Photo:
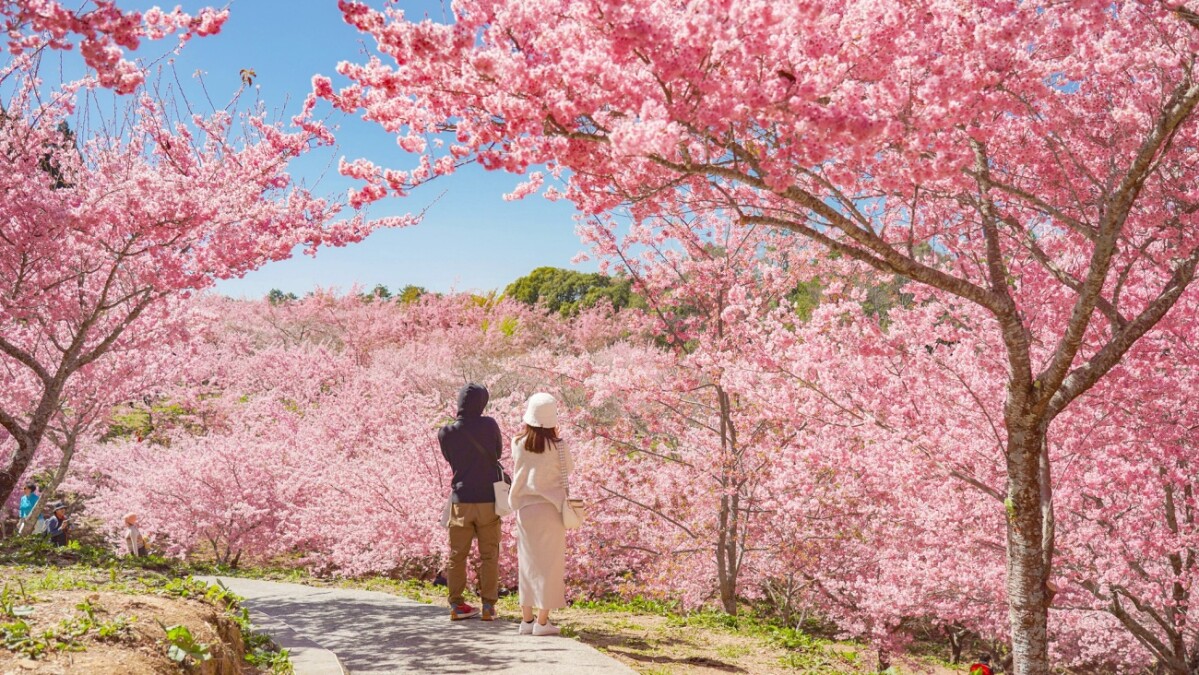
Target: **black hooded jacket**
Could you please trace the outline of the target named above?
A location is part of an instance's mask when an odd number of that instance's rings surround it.
[[[481,415],[490,397],[487,389],[481,385],[472,383],[463,387],[458,393],[458,408],[456,421],[441,428],[438,435],[441,451],[453,470],[452,485],[461,503],[491,503],[495,502],[493,484],[499,478],[498,460],[502,454],[503,444],[500,428],[493,418]]]

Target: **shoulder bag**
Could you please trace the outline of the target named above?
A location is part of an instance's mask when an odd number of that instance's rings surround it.
[[[565,466],[565,458],[563,450],[560,445],[554,443],[558,455],[561,479],[566,494],[561,509],[561,515],[565,529],[578,529],[583,523],[586,516],[586,505],[582,499],[574,499],[570,497],[569,481]]]

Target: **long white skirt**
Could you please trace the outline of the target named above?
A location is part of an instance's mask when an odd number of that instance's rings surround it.
[[[547,501],[523,506],[516,513],[518,545],[519,579],[519,598],[521,606],[529,606],[548,610],[566,607],[564,580],[565,554],[565,530],[559,510]]]

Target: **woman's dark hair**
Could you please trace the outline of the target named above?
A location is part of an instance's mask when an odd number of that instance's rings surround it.
[[[560,442],[561,438],[558,436],[556,428],[552,428],[534,427],[526,424],[522,436],[524,450],[530,452],[539,454],[545,452],[547,445],[547,441],[554,442]]]
[[[37,490],[37,485],[32,482],[25,484],[25,488],[31,490],[29,491],[36,492]]]

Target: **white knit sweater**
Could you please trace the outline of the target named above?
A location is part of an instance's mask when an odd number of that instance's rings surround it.
[[[552,504],[560,510],[565,499],[566,493],[559,466],[558,449],[561,446],[567,476],[573,471],[573,461],[568,447],[564,443],[550,444],[542,454],[525,451],[522,437],[518,437],[512,442],[513,471],[509,502],[514,511],[532,503],[547,502]]]

